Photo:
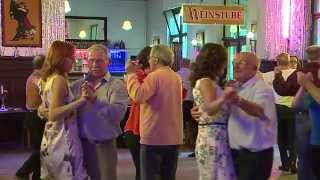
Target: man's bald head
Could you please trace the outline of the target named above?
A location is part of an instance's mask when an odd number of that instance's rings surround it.
[[[280,53],[280,54],[276,56],[276,58],[278,65],[282,66],[286,67],[284,66],[289,66],[290,64],[290,55],[287,53]]]
[[[35,56],[32,63],[33,63],[33,69],[37,69],[37,70],[41,69],[45,60],[45,56],[43,55],[38,55],[36,56]]]
[[[260,66],[260,60],[254,53],[250,52],[240,52],[236,54],[236,58],[238,58],[245,62],[249,65],[256,67],[256,70],[258,70]]]
[[[260,66],[260,61],[258,57],[253,53],[249,52],[240,52],[235,55],[234,64],[234,71],[235,79],[242,82],[245,82],[250,79],[256,75]]]

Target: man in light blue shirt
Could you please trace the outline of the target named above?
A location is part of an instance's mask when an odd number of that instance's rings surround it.
[[[116,138],[121,133],[120,122],[124,116],[127,108],[128,98],[127,92],[122,81],[111,76],[110,73],[106,72],[110,62],[108,54],[109,52],[105,46],[97,44],[90,47],[88,57],[89,72],[87,78],[78,80],[71,85],[71,89],[75,96],[79,98],[83,87],[90,98],[90,102],[78,109],[78,115],[80,135],[82,142],[84,153],[84,160],[89,176],[94,180],[116,180],[117,170],[116,172],[117,160]]]

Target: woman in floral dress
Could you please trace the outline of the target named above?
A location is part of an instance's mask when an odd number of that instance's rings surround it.
[[[73,101],[73,97],[68,85],[67,74],[72,68],[72,65],[74,61],[74,46],[68,43],[60,41],[55,41],[52,44],[47,55],[42,72],[42,76],[40,84],[42,101],[42,106],[48,109],[48,120],[46,123],[43,137],[41,145],[41,179],[66,180],[82,180],[88,177],[83,165],[83,158],[81,142],[78,136],[78,132],[76,114],[76,109],[87,101],[85,95],[78,99]],[[83,94],[85,94],[85,90],[83,90]]]
[[[198,133],[195,150],[199,173],[199,180],[232,180],[236,179],[235,172],[233,166],[231,152],[228,143],[227,124],[228,114],[229,116],[227,101],[235,95],[235,91],[231,88],[227,88],[223,91],[219,85],[219,80],[222,79],[227,63],[227,53],[225,48],[218,44],[208,43],[202,48],[193,65],[193,71],[190,77],[192,87],[194,87],[193,92],[194,100],[197,106],[199,106],[199,110],[202,114],[198,121]]]

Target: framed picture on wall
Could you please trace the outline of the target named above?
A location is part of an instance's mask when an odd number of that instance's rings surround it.
[[[257,32],[257,24],[251,24],[250,31],[254,33]]]
[[[205,34],[202,30],[202,32],[197,32],[196,35],[197,44],[200,48],[204,45],[205,41],[204,43],[205,39],[204,41],[205,37],[204,38]]]
[[[1,6],[2,28],[2,46],[13,47],[42,47],[42,33],[41,0],[1,0]]]

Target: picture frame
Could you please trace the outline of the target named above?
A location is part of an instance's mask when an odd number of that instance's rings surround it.
[[[197,45],[200,49],[205,43],[205,34],[202,30],[201,32],[197,32],[196,35]]]
[[[257,24],[251,24],[250,30],[251,32],[256,33],[257,31]]]
[[[256,42],[257,44],[256,40],[250,40],[249,42],[250,52],[256,53]]]
[[[42,47],[42,19],[41,0],[1,0],[1,7],[2,29],[2,46],[9,47]]]

